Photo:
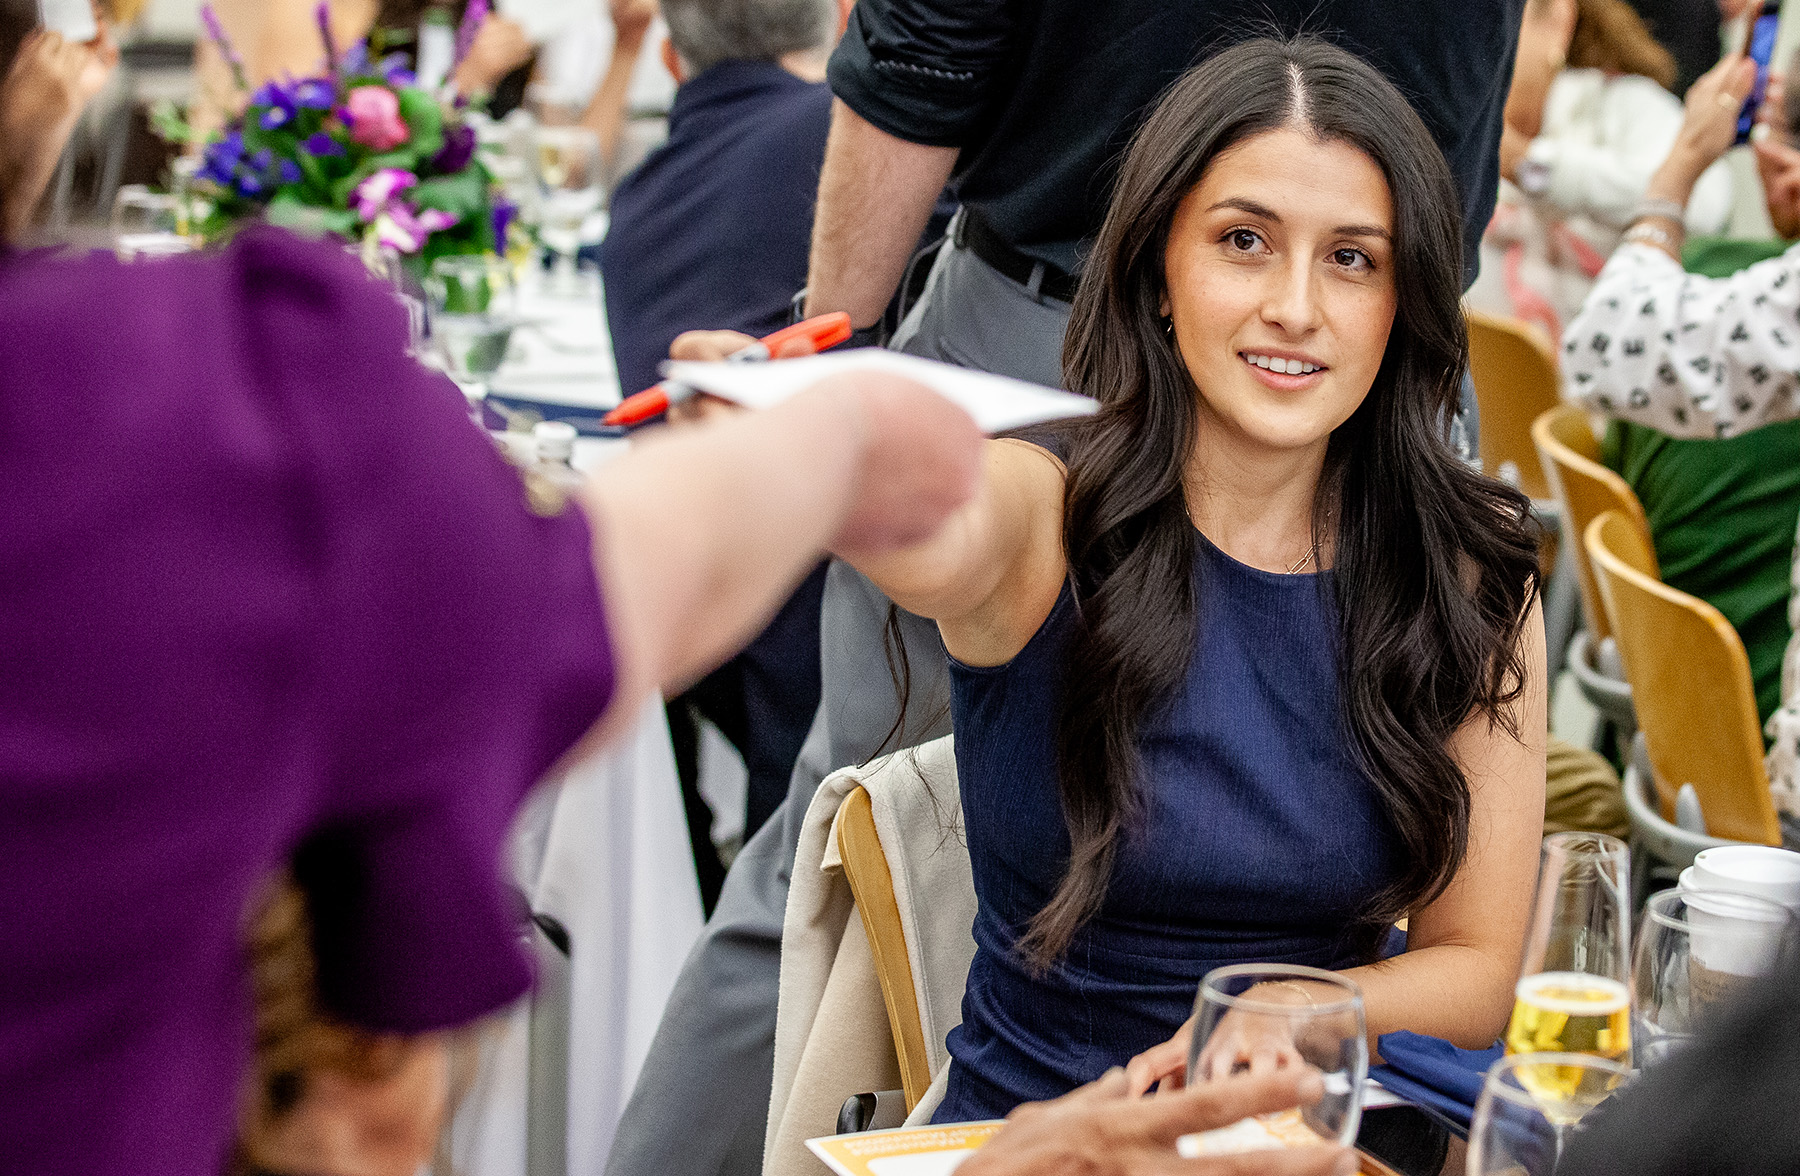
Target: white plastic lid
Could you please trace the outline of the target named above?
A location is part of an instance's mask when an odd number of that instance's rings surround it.
[[[536,443],[540,460],[568,462],[572,456],[577,431],[573,425],[562,421],[542,421],[533,426],[533,438]]]

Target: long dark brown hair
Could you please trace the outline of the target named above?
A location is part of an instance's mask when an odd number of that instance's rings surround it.
[[[1102,904],[1120,841],[1142,812],[1137,734],[1190,668],[1196,637],[1195,532],[1185,508],[1184,475],[1199,427],[1196,387],[1162,322],[1165,249],[1176,208],[1220,152],[1257,134],[1290,125],[1361,150],[1381,168],[1393,196],[1396,312],[1383,363],[1364,402],[1330,439],[1314,512],[1313,532],[1334,555],[1342,729],[1403,844],[1400,874],[1372,903],[1351,938],[1369,954],[1380,929],[1440,893],[1464,859],[1471,794],[1447,743],[1464,723],[1482,716],[1516,735],[1507,707],[1522,691],[1526,672],[1517,644],[1536,586],[1537,533],[1523,495],[1468,468],[1445,440],[1467,362],[1467,337],[1460,307],[1462,248],[1456,189],[1444,160],[1422,122],[1393,86],[1370,66],[1319,39],[1248,40],[1211,58],[1176,81],[1135,137],[1123,163],[1109,212],[1087,259],[1065,342],[1064,373],[1070,389],[1098,398],[1103,408],[1066,432],[1065,547],[1079,620],[1067,651],[1056,735],[1060,792],[1072,849],[1066,875],[1019,942],[1026,959],[1047,968]]]

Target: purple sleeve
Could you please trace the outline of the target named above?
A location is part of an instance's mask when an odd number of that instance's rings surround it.
[[[404,355],[402,311],[342,252],[274,232],[248,234],[233,250],[247,310],[242,328],[256,383],[287,410],[310,491],[319,589],[312,613],[326,804],[295,861],[313,902],[322,996],[337,1012],[365,1026],[410,1033],[465,1021],[518,997],[530,981],[518,944],[520,913],[499,881],[499,848],[508,823],[527,790],[601,714],[614,688],[611,650],[585,520],[574,506],[549,519],[528,510],[520,479],[469,421],[462,397],[450,383]]]

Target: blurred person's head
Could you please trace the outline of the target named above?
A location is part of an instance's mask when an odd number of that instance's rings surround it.
[[[1625,0],[1575,0],[1576,17],[1567,49],[1567,63],[1570,67],[1598,69],[1610,75],[1639,75],[1650,78],[1667,88],[1673,85],[1678,68],[1671,53],[1657,42],[1640,16]],[[1568,2],[1564,0],[1532,0],[1527,9]]]
[[[251,1070],[246,1078],[233,1176],[414,1176],[431,1157],[459,1086],[451,1045],[443,1034],[409,1039],[364,1031],[332,1017],[318,1002],[310,921],[303,893],[288,879],[276,885],[251,919],[248,948],[251,986],[255,1007],[255,1042]]]
[[[849,0],[662,0],[661,10],[669,31],[664,60],[678,81],[686,81],[725,61],[761,61],[803,66],[804,73],[822,75],[823,62],[841,32],[851,4]]]
[[[1244,470],[1317,470],[1312,531],[1339,607],[1344,725],[1405,846],[1399,879],[1363,913],[1358,946],[1371,953],[1383,927],[1434,897],[1454,874],[1468,843],[1469,788],[1448,743],[1473,713],[1501,721],[1526,672],[1515,650],[1536,572],[1536,540],[1522,496],[1469,470],[1445,440],[1467,363],[1459,202],[1449,169],[1428,130],[1395,87],[1364,61],[1317,39],[1247,41],[1204,62],[1174,84],[1131,142],[1106,217],[1085,263],[1063,351],[1066,387],[1101,401],[1099,413],[1070,424],[1064,543],[1084,623],[1072,640],[1058,725],[1059,784],[1072,844],[1071,867],[1021,945],[1041,965],[1055,959],[1103,899],[1117,847],[1143,803],[1134,780],[1138,732],[1187,672],[1197,620],[1189,496],[1233,485]]]

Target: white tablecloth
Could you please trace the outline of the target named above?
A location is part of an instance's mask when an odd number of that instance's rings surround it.
[[[567,1173],[601,1176],[616,1126],[682,963],[702,928],[703,916],[669,734],[660,700],[651,700],[631,737],[546,783],[521,814],[515,829],[511,868],[536,913],[551,916],[568,931],[571,945],[566,1004],[555,990],[536,1000],[540,1034],[567,1021]],[[527,1002],[504,1016],[484,1039],[476,1082],[459,1107],[450,1132],[448,1166],[440,1165],[438,1176],[540,1176],[546,1171],[544,1147],[531,1154],[529,1117],[545,1111],[529,1108],[532,1006]],[[598,298],[582,303],[531,299],[530,313],[556,315],[551,328],[558,338],[596,341],[605,361],[592,378],[617,386]],[[577,453],[578,467],[604,459],[603,446],[584,442]]]

